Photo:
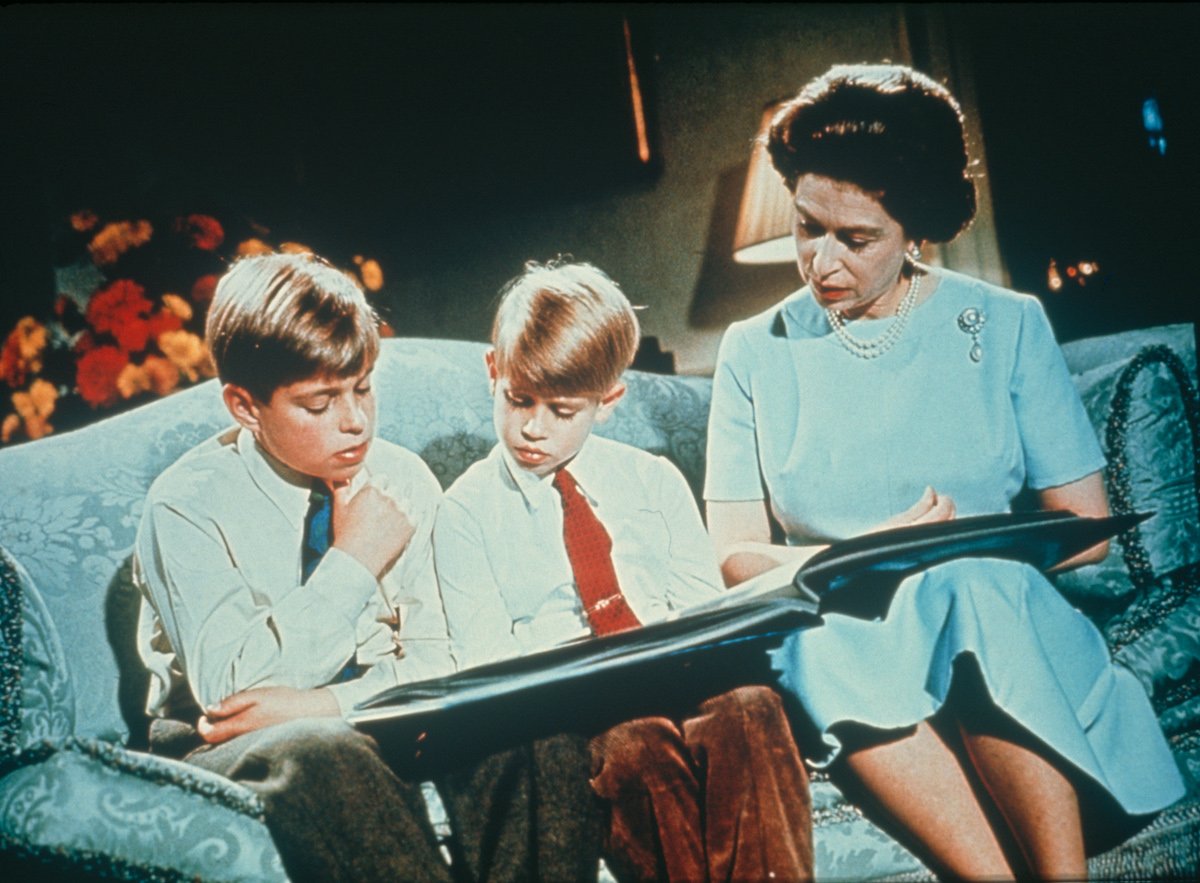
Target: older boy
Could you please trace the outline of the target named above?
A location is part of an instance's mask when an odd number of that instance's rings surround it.
[[[619,378],[631,362],[638,342],[638,324],[627,299],[607,276],[587,264],[531,265],[503,290],[486,363],[493,390],[497,445],[488,457],[471,467],[448,492],[434,529],[435,560],[454,653],[462,667],[526,653],[589,634],[601,635],[635,627],[716,595],[722,585],[714,554],[687,483],[669,462],[631,447],[590,435],[594,424],[607,418],[626,391]],[[766,687],[743,687],[667,716],[629,721],[593,739],[593,788],[611,804],[608,859],[621,876],[643,880],[810,879],[812,858],[807,777],[779,701]]]
[[[159,477],[150,490],[137,541],[134,574],[144,594],[139,647],[152,676],[148,711],[167,722],[152,727],[151,747],[245,783],[262,796],[270,829],[292,879],[337,880],[450,879],[426,818],[418,784],[397,777],[374,743],[338,718],[357,702],[386,687],[454,671],[431,558],[430,533],[441,494],[437,482],[417,455],[374,437],[376,406],[370,380],[379,347],[375,316],[351,278],[312,255],[272,255],[240,261],[221,279],[210,312],[206,331],[222,383],[225,404],[238,425],[188,453]],[[528,878],[543,857],[537,855],[525,780],[543,773],[543,764],[573,782],[587,766],[584,748],[542,743],[489,759],[477,768],[457,771],[447,802],[464,845],[460,877]],[[455,816],[459,804],[483,807],[466,819]],[[491,825],[487,839],[475,827]]]

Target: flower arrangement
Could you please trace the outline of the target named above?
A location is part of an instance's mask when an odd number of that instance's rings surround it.
[[[35,439],[88,422],[100,414],[126,408],[213,376],[216,371],[202,337],[206,312],[221,272],[236,257],[273,252],[306,252],[311,250],[297,242],[282,242],[276,249],[264,239],[270,231],[249,221],[243,236],[229,237],[227,228],[213,216],[195,214],[159,219],[103,219],[89,209],[73,213],[57,236],[56,298],[47,315],[22,317],[0,343],[0,390],[10,390],[11,412],[0,406],[0,445]],[[383,288],[383,272],[376,261],[355,255],[351,272],[368,293]]]

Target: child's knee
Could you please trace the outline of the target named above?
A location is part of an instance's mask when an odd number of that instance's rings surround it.
[[[759,685],[751,685],[733,689],[707,700],[702,706],[702,710],[725,717],[735,717],[758,723],[786,720],[782,702],[778,694],[771,688]]]
[[[607,783],[605,790],[623,787],[629,783],[642,782],[648,769],[664,775],[673,767],[684,767],[686,763],[681,735],[675,723],[666,717],[647,717],[625,722],[614,727],[592,740],[591,747],[593,781],[599,791]]]
[[[315,718],[290,721],[271,728],[271,735],[266,745],[260,746],[260,750],[267,750],[284,753],[293,760],[318,764],[336,761],[351,762],[357,758],[361,761],[378,762],[379,756],[378,747],[374,740],[358,731],[341,718]]]

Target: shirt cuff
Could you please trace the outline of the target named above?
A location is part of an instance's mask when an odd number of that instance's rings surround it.
[[[332,615],[339,615],[352,624],[356,622],[378,587],[377,579],[362,563],[352,556],[335,547],[330,547],[324,554],[309,582],[308,588],[320,596],[326,610]]]
[[[341,715],[345,719],[354,709],[355,705],[369,698],[382,689],[374,685],[364,683],[365,676],[350,681],[328,685],[324,688],[331,692],[338,704]]]

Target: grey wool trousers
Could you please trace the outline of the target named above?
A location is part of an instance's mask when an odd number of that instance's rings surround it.
[[[452,865],[445,863],[428,818],[418,779],[390,761],[378,742],[337,718],[293,721],[242,735],[222,744],[181,752],[181,723],[151,728],[151,749],[223,775],[254,790],[263,801],[267,824],[292,881],[432,881],[436,883],[594,879],[601,847],[603,811],[588,786],[589,759],[586,738],[561,734],[464,762],[434,775],[453,830]]]

